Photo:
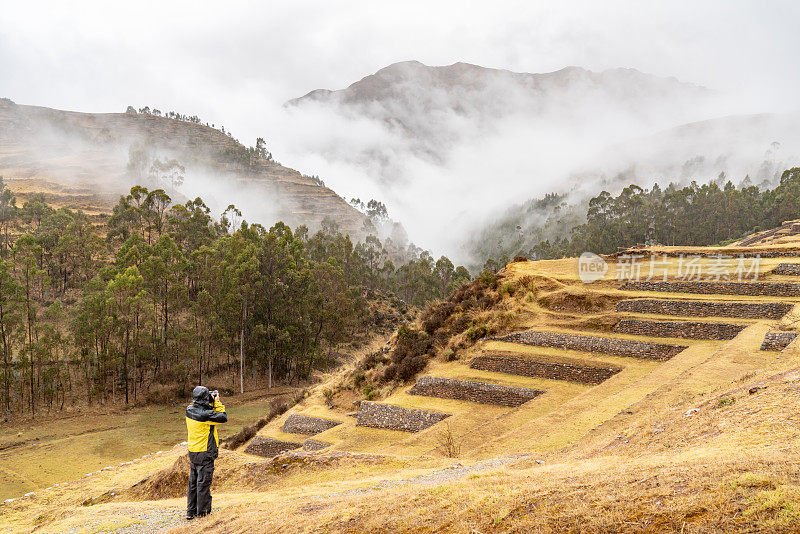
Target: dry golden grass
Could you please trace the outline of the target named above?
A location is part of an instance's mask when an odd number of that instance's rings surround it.
[[[177,451],[138,465],[136,475],[155,474],[151,480],[125,492],[136,480],[133,473],[110,471],[89,487],[98,504],[83,508],[77,492],[48,497],[47,492],[0,509],[0,523],[22,532],[37,524],[42,531],[110,531],[127,525],[142,530],[176,526],[176,532],[328,532],[440,532],[779,531],[795,531],[800,512],[800,424],[800,341],[781,352],[758,350],[765,333],[773,328],[792,328],[800,315],[794,311],[782,320],[734,320],[749,326],[731,341],[703,341],[614,334],[608,327],[621,317],[665,318],[656,314],[618,314],[613,307],[621,298],[650,297],[751,301],[786,301],[792,299],[618,291],[619,283],[610,279],[586,286],[577,281],[575,259],[516,263],[507,267],[497,293],[504,297],[493,309],[473,312],[471,318],[500,330],[529,328],[686,345],[688,349],[664,362],[516,344],[487,339],[431,361],[423,374],[542,389],[547,392],[520,407],[512,408],[406,394],[411,383],[390,385],[378,393],[381,402],[449,413],[450,450],[442,446],[442,424],[414,434],[355,426],[353,401],[364,396],[345,387],[356,372],[355,361],[326,376],[292,412],[339,420],[343,423],[314,437],[333,445],[317,455],[282,455],[272,462],[231,451],[220,457],[215,485],[215,516],[183,526],[178,517],[184,505],[185,462]],[[618,367],[621,371],[597,386],[469,369],[472,356],[497,352],[546,360]],[[259,434],[296,441],[305,439],[279,430],[288,414],[269,423]],[[764,260],[772,266],[792,258]],[[721,318],[702,318],[706,321],[734,321]],[[382,346],[376,342],[362,356]]]
[[[322,495],[312,499],[287,499],[253,506],[244,504],[234,495],[225,513],[175,532],[217,531],[222,532],[249,532],[256,528],[280,532],[442,532],[476,532],[740,531],[796,531],[800,513],[800,425],[796,407],[800,401],[800,352],[795,347],[752,366],[757,370],[746,371],[747,340],[691,369],[685,377],[668,382],[565,451],[532,457],[489,471],[483,471],[437,484],[415,484],[357,495]],[[725,376],[713,379],[722,366],[733,369]]]

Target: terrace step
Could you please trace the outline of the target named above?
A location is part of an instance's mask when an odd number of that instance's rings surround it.
[[[758,296],[791,297],[800,297],[800,283],[780,282],[716,282],[694,281],[628,281],[618,288],[624,291],[647,291],[704,294],[739,295]]]
[[[687,250],[654,251],[650,252],[645,249],[637,248],[626,248],[608,256],[613,257],[618,257],[626,255],[651,255],[660,258],[665,256],[669,257],[700,258],[716,259],[721,257],[746,258],[754,259],[759,258],[797,257],[800,253],[796,250],[772,251],[743,252],[745,251],[723,253],[719,252],[703,252]]]
[[[407,393],[417,395],[468,401],[483,404],[493,404],[512,407],[517,407],[542,394],[545,391],[535,389],[500,385],[474,381],[459,380],[441,377],[421,376]]]
[[[616,303],[616,311],[621,312],[696,317],[724,317],[758,319],[780,319],[794,307],[791,303],[777,302],[732,302],[689,300],[643,299],[622,300]]]
[[[303,441],[302,450],[307,451],[316,451],[324,449],[330,446],[332,444],[312,439],[307,439]]]
[[[600,353],[644,359],[664,361],[669,359],[689,347],[676,345],[639,341],[574,334],[533,331],[524,331],[493,339],[501,341],[537,346],[541,346]]]
[[[302,443],[284,441],[273,438],[265,437],[256,435],[244,450],[243,452],[267,458],[271,458],[285,451],[297,449],[302,447]]]
[[[393,405],[362,401],[356,416],[356,426],[363,426],[409,432],[419,432],[443,420],[452,414],[404,407]]]
[[[614,328],[615,332],[634,335],[641,335],[657,337],[665,337],[691,339],[702,339],[725,340],[732,339],[748,326],[744,324],[686,321],[665,321],[630,319],[622,319]]]
[[[577,382],[587,384],[599,384],[621,371],[622,368],[589,366],[578,363],[554,362],[544,361],[528,358],[503,355],[486,355],[474,357],[470,364],[471,369],[505,373],[523,376]]]
[[[341,424],[341,422],[333,420],[299,414],[290,414],[282,426],[282,432],[288,433],[308,435],[315,435]]]
[[[783,275],[800,276],[800,263],[782,263],[777,266],[773,270],[770,274]]]
[[[779,351],[785,349],[798,335],[798,333],[792,332],[767,332],[765,336],[764,340],[759,350],[777,350]]]

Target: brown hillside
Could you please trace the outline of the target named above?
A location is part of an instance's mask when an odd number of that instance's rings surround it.
[[[131,175],[126,168],[131,146],[146,146],[157,158],[177,158],[187,169],[182,193],[169,192],[177,200],[200,195],[213,208],[224,209],[230,201],[244,209],[246,217],[268,225],[280,218],[291,225],[305,224],[314,229],[327,217],[337,222],[342,230],[356,232],[362,228],[363,216],[329,188],[317,184],[297,171],[264,159],[251,160],[248,166],[235,157],[246,150],[240,143],[220,131],[205,125],[150,115],[119,113],[94,114],[63,111],[33,106],[18,105],[6,99],[0,99],[0,174],[22,202],[32,193],[45,193],[48,203],[76,208],[95,214],[108,213],[121,195],[142,179]],[[216,199],[215,194],[223,191],[225,198]]]

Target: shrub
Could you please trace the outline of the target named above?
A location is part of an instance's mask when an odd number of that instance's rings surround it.
[[[485,270],[478,276],[477,280],[481,283],[488,288],[496,288],[498,283],[498,275],[490,270]]]
[[[721,398],[720,398],[717,405],[718,407],[722,407],[729,406],[735,403],[735,398],[729,397],[723,397]]]
[[[488,335],[491,332],[486,324],[481,324],[477,325],[473,323],[466,332],[466,337],[471,341],[475,341]]]
[[[510,282],[507,282],[502,285],[501,290],[500,289],[501,294],[506,294],[513,297],[514,293],[515,293],[516,287],[514,283]]]
[[[361,385],[364,381],[366,377],[364,371],[359,371],[354,375],[353,382],[355,387],[357,388],[361,386]]]
[[[449,423],[446,423],[445,427],[438,435],[439,446],[447,457],[454,458],[459,456],[461,447],[459,442],[454,437],[450,427]]]
[[[401,327],[398,331],[397,342],[391,356],[392,362],[399,365],[404,359],[418,356],[426,354],[432,347],[433,341],[430,335],[423,331],[405,327]]]
[[[383,381],[389,381],[394,379],[397,373],[397,364],[392,363],[387,365],[383,372],[382,377]]]
[[[361,371],[365,371],[377,367],[381,363],[386,363],[387,359],[386,353],[382,350],[378,350],[367,355],[358,362],[356,368]]]
[[[453,321],[450,327],[450,331],[452,335],[456,335],[466,330],[470,327],[471,321],[469,317],[465,314],[461,314]]]
[[[412,378],[426,367],[428,359],[425,355],[421,355],[417,356],[412,356],[404,358],[398,365],[397,370],[397,378],[403,381],[406,381]]]
[[[422,327],[425,332],[429,334],[433,334],[438,329],[442,327],[448,317],[454,310],[455,306],[451,301],[440,302],[432,303],[425,307],[420,316]]]

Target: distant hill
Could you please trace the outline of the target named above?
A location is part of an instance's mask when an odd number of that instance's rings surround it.
[[[394,132],[408,137],[415,152],[426,153],[434,159],[442,159],[455,142],[466,137],[491,132],[497,121],[510,117],[546,121],[557,120],[560,125],[577,126],[606,121],[610,117],[615,121],[657,121],[665,116],[674,121],[691,120],[693,110],[713,96],[713,92],[701,86],[621,68],[595,72],[579,67],[567,67],[554,72],[535,74],[488,68],[461,62],[446,66],[428,66],[416,61],[406,61],[387,66],[341,90],[318,89],[286,103],[290,107],[313,105],[336,108],[341,113],[380,120]]]
[[[737,187],[756,185],[762,190],[777,187],[782,171],[797,166],[800,159],[800,134],[796,127],[800,114],[785,113],[730,116],[691,123],[614,145],[597,154],[585,168],[578,169],[564,182],[569,184],[569,190],[530,199],[507,207],[482,221],[478,221],[464,240],[464,248],[475,258],[512,256],[531,250],[539,241],[570,238],[573,228],[585,222],[589,199],[597,196],[604,190],[616,195],[622,188],[634,183],[646,188],[656,182],[663,188],[672,182],[680,187],[695,181],[700,184],[715,181],[722,189],[729,180]],[[780,224],[780,218],[771,224]]]
[[[215,209],[225,209],[227,205],[216,205],[217,198],[236,203],[248,220],[269,225],[281,219],[291,225],[305,224],[314,229],[327,217],[337,222],[343,231],[358,232],[362,228],[364,217],[333,191],[296,171],[264,158],[252,157],[243,145],[217,129],[197,123],[139,113],[80,113],[16,104],[7,99],[0,99],[0,174],[22,202],[31,193],[44,193],[49,203],[83,209],[93,215],[108,213],[119,197],[137,183],[147,186],[164,188],[177,200],[200,196]],[[152,159],[175,159],[185,168],[184,185],[151,182],[130,168],[131,157],[146,158],[142,163],[145,173]]]

